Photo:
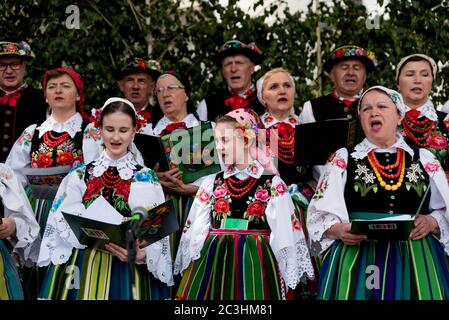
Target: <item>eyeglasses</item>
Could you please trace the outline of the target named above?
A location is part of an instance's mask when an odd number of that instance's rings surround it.
[[[180,89],[185,89],[185,87],[181,85],[173,84],[171,84],[166,87],[162,87],[156,88],[156,95],[161,95],[167,90],[168,93],[172,93]]]
[[[13,70],[17,70],[21,68],[22,62],[13,62],[9,63],[0,63],[0,71],[4,71],[6,70],[8,66]]]

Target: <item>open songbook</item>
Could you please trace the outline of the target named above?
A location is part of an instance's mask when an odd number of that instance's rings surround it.
[[[91,248],[99,249],[103,248],[106,243],[112,242],[126,248],[126,232],[129,227],[131,222],[130,218],[124,217],[101,196],[86,209],[82,216],[75,213],[61,212],[80,243]],[[178,230],[179,226],[174,209],[172,199],[147,211],[146,215],[141,219],[137,233],[137,239],[146,241],[145,247],[157,241]]]
[[[391,215],[387,214],[367,213],[351,213],[351,232],[357,234],[363,234],[367,235],[368,239],[383,240],[408,240],[411,231],[413,227],[415,216],[408,214],[397,214]],[[363,215],[363,219],[356,217]]]
[[[39,199],[45,199],[52,200],[55,196],[61,182],[70,170],[72,168],[69,166],[57,166],[59,167],[41,168],[25,168],[20,170],[20,172],[25,178],[31,191],[34,198]]]

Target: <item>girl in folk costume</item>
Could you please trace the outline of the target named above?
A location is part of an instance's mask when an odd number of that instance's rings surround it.
[[[184,227],[175,263],[175,274],[183,273],[183,277],[177,293],[177,299],[283,299],[286,287],[294,289],[298,283],[314,277],[313,269],[302,229],[295,213],[295,209],[285,184],[278,176],[272,175],[276,170],[270,160],[266,158],[265,150],[260,150],[256,145],[256,136],[261,132],[259,118],[250,109],[237,109],[218,119],[215,131],[217,148],[221,155],[226,167],[225,171],[205,178],[197,194]]]
[[[449,115],[443,112],[437,111],[429,97],[437,71],[437,66],[435,62],[432,58],[422,54],[413,54],[402,59],[397,66],[396,80],[398,88],[404,100],[406,107],[406,114],[402,122],[402,132],[406,142],[411,145],[421,148],[425,148],[432,152],[438,159],[441,163],[446,174],[449,178]]]
[[[39,234],[39,227],[29,203],[24,190],[17,177],[11,169],[4,164],[0,163],[0,217],[1,221],[0,226],[0,300],[17,299],[24,299],[24,294],[15,261],[12,256],[13,255],[19,258],[21,264],[27,265],[31,265],[36,262],[38,254],[40,241]]]
[[[62,215],[62,211],[83,216],[86,209],[101,195],[123,216],[128,217],[135,208],[140,207],[151,209],[164,201],[164,195],[158,179],[152,170],[139,165],[129,148],[136,131],[136,113],[131,101],[119,98],[112,98],[107,100],[102,110],[100,121],[102,138],[106,150],[94,162],[76,167],[64,179],[57,193],[47,224],[41,246],[38,262],[39,266],[50,265],[40,293],[40,298],[51,299],[132,299],[127,250],[113,243],[106,244],[105,250],[90,249],[80,244]],[[135,277],[134,287],[138,289],[134,299],[160,299],[168,297],[168,285],[172,285],[172,263],[168,237],[142,249],[137,249]],[[71,271],[75,267],[79,269],[79,287],[66,285],[73,276]]]
[[[277,160],[277,167],[281,177],[286,183],[304,232],[306,239],[308,239],[306,224],[306,212],[309,202],[313,196],[315,184],[312,175],[311,167],[298,167],[295,163],[295,127],[298,123],[298,116],[294,114],[295,85],[294,80],[290,73],[286,70],[281,68],[276,68],[269,71],[257,81],[257,90],[259,101],[266,107],[267,112],[261,116],[261,120],[265,128],[268,129],[269,144]],[[316,294],[316,281],[311,286],[299,288],[295,291],[298,297],[305,298]],[[314,269],[316,274],[317,268]]]
[[[308,209],[307,223],[311,244],[311,252],[323,256],[323,265],[320,271],[319,299],[351,299],[374,300],[387,299],[449,299],[449,270],[445,255],[449,252],[449,187],[444,173],[438,160],[428,150],[410,147],[399,133],[397,127],[406,112],[401,97],[397,92],[381,86],[376,86],[365,91],[360,100],[359,116],[366,138],[351,152],[344,148],[340,149],[330,157]],[[413,227],[408,237],[401,240],[377,240],[364,235],[351,233],[351,223],[353,219],[393,218],[402,214],[414,214]]]

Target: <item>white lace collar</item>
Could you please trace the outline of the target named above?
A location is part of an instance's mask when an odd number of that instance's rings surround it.
[[[164,129],[170,124],[174,122],[169,119],[168,119],[165,115],[156,125],[153,131],[153,135],[159,136]],[[193,114],[189,114],[180,122],[184,122],[188,128],[194,127],[199,125],[200,123],[195,117]]]
[[[266,113],[262,115],[261,119],[263,123],[265,128],[269,128],[275,125],[280,122],[285,123],[290,125],[294,128],[299,122],[299,119],[297,115],[293,114],[289,114],[287,118],[282,121],[277,120],[277,119],[272,116],[267,112]]]
[[[67,132],[73,139],[76,133],[82,130],[82,123],[83,121],[81,115],[77,112],[71,117],[63,123],[58,122],[51,116],[44,121],[37,129],[39,132],[39,139],[48,131],[54,131],[60,133]]]
[[[261,177],[264,172],[264,168],[263,167],[257,160],[255,160],[249,164],[245,169],[241,170],[234,166],[228,166],[224,172],[224,175],[223,175],[225,179],[231,176],[235,176],[241,180],[242,180],[247,177],[250,176],[257,179]]]
[[[376,152],[390,152],[394,153],[398,147],[409,153],[413,157],[414,153],[410,146],[406,143],[402,136],[398,132],[396,136],[396,141],[390,148],[384,149],[380,148],[372,143],[366,138],[362,142],[355,146],[355,151],[350,155],[356,159],[362,159],[366,157],[371,150],[373,150]]]
[[[116,167],[119,173],[119,175],[123,180],[127,180],[132,177],[137,164],[136,160],[134,158],[133,153],[129,152],[121,158],[117,160],[113,160],[107,155],[105,149],[101,155],[93,164],[94,168],[93,169],[93,174],[95,177],[99,177],[110,167]]]
[[[420,112],[420,114],[418,118],[423,116],[432,121],[437,121],[438,119],[436,111],[434,106],[431,100],[429,99],[421,106],[416,109],[416,110]],[[405,104],[406,110],[406,112],[410,110],[412,110],[412,108],[406,105]]]

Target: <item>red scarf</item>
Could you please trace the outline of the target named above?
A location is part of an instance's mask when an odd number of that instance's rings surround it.
[[[244,93],[239,95],[239,94],[234,95],[228,98],[224,101],[224,104],[229,107],[233,110],[244,108],[249,104],[251,99],[249,99],[253,94],[254,93],[251,87]]]

